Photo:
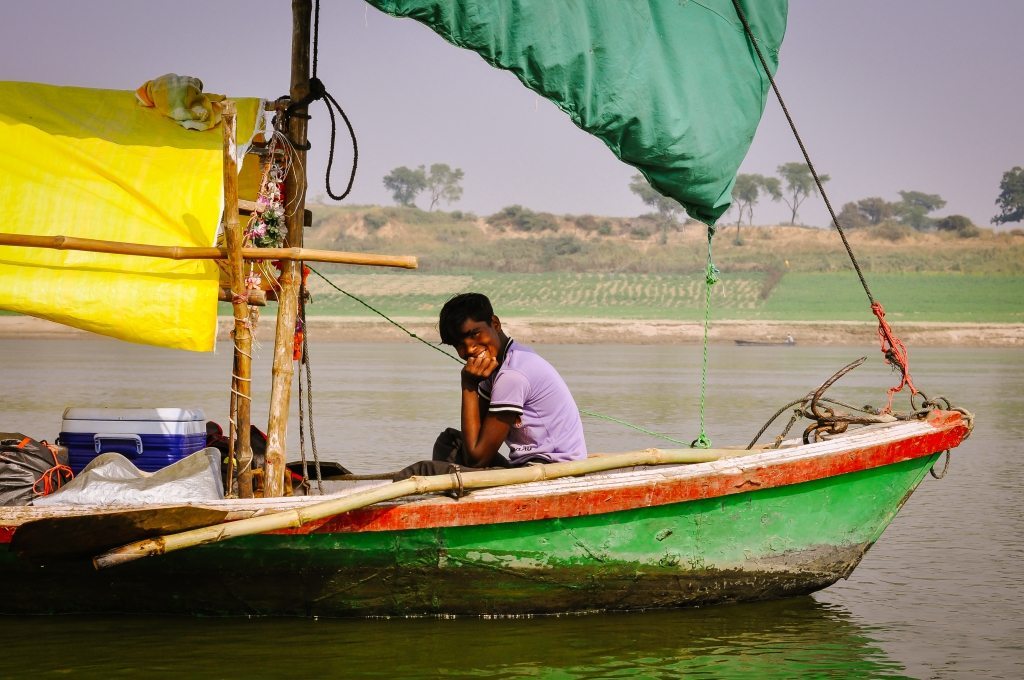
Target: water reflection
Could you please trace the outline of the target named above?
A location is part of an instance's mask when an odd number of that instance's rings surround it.
[[[144,672],[150,676],[181,675],[186,668],[190,677],[224,677],[251,674],[261,677],[310,677],[314,676],[412,678],[461,677],[514,678],[681,678],[906,677],[902,666],[886,656],[870,631],[841,607],[821,604],[808,597],[784,601],[671,612],[485,620],[469,619],[319,620],[209,620],[126,618],[74,618],[0,619],[6,654],[0,660],[0,676],[28,675],[27,659],[34,676],[73,672],[75,677],[106,677]]]

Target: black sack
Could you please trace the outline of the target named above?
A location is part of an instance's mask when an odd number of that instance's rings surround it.
[[[224,434],[222,426],[214,421],[206,421],[206,446],[217,448],[222,455],[222,468],[226,468],[230,445],[228,436]],[[264,467],[267,447],[267,436],[254,425],[250,425],[250,447],[253,453],[252,468],[257,469]]]
[[[29,505],[36,497],[52,493],[72,478],[73,474],[68,466],[68,453],[66,448],[58,447],[50,448],[47,444],[28,437],[21,433],[0,432],[0,506]]]

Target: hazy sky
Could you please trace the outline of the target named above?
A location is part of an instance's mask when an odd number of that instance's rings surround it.
[[[939,194],[949,202],[941,214],[961,213],[986,226],[994,213],[1001,173],[1024,162],[1024,67],[1020,32],[1024,22],[1024,0],[790,0],[789,24],[777,79],[818,169],[833,176],[828,188],[834,205],[873,195],[896,201],[900,188]],[[627,216],[647,211],[627,187],[633,170],[616,159],[601,142],[580,131],[554,106],[524,88],[512,75],[489,67],[475,54],[453,47],[416,22],[387,17],[359,0],[322,0],[319,75],[352,119],[360,142],[359,172],[350,203],[390,203],[380,178],[395,166],[442,162],[465,169],[464,198],[454,207],[487,215],[515,202],[542,211]],[[153,2],[122,0],[0,0],[0,79],[130,90],[167,71],[200,76],[209,91],[271,99],[288,92],[291,8],[288,0],[237,0]],[[772,100],[741,171],[772,174],[778,165],[800,157],[777,103]],[[321,103],[313,107],[310,195],[322,195],[328,139],[327,114]],[[335,190],[344,187],[350,155],[346,134],[340,131]],[[765,203],[755,210],[755,222],[789,219],[785,205]],[[800,220],[813,225],[828,222],[821,200],[808,199]]]

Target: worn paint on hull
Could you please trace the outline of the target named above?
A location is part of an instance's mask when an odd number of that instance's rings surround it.
[[[712,497],[608,512],[522,521],[376,531],[338,531],[322,526],[314,532],[265,534],[197,548],[97,572],[85,563],[32,564],[0,549],[0,578],[15,585],[0,604],[6,613],[111,612],[357,616],[375,615],[516,614],[595,610],[628,610],[765,599],[814,592],[849,574],[923,478],[937,456],[932,454],[878,467],[797,483]]]

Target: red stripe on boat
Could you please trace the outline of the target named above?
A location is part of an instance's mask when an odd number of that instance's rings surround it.
[[[613,489],[604,488],[516,498],[479,498],[472,495],[456,501],[438,498],[412,503],[391,504],[366,508],[309,523],[301,527],[273,532],[282,534],[333,533],[404,530],[451,526],[465,526],[591,515],[716,497],[756,490],[791,485],[879,467],[929,455],[958,446],[969,430],[958,412],[932,413],[927,422],[937,429],[933,432],[886,444],[822,454],[818,457],[773,463],[748,471],[711,471],[697,478],[651,480]]]

